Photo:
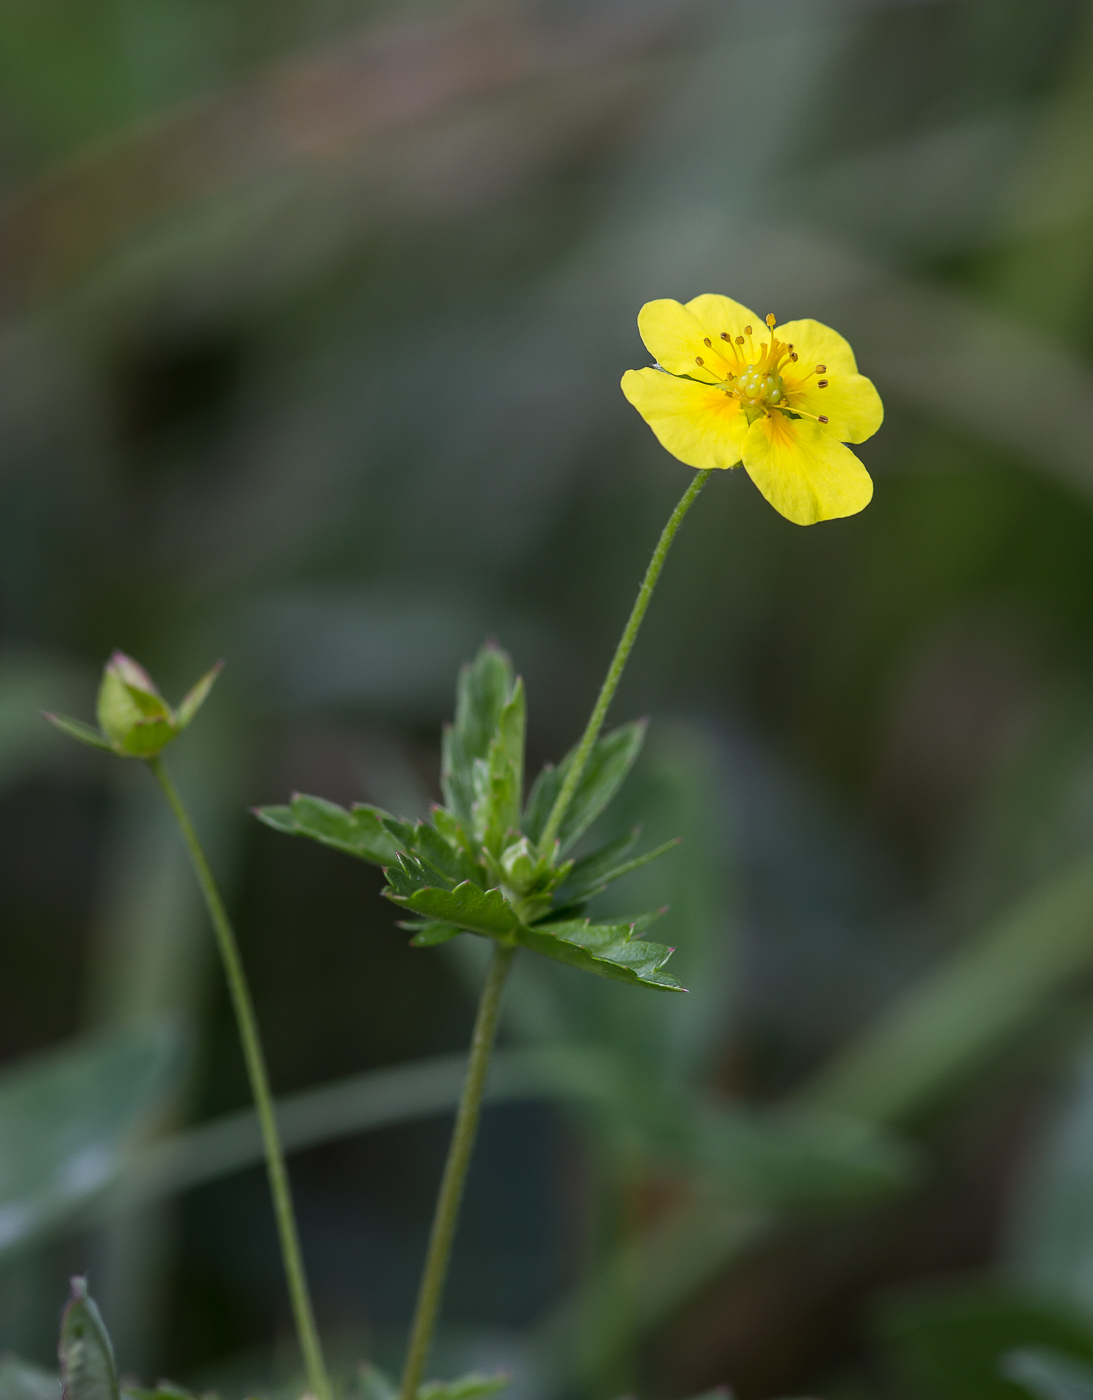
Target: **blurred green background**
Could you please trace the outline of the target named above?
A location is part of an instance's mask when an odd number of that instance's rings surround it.
[[[720,291],[781,320],[813,315],[846,333],[886,401],[887,424],[862,450],[877,493],[862,516],[802,531],[771,512],[741,471],[713,479],[676,546],[614,712],[655,721],[619,818],[685,844],[620,887],[615,911],[672,903],[659,929],[690,998],[658,997],[524,958],[514,979],[433,1369],[510,1365],[517,1400],[671,1400],[724,1381],[744,1396],[1079,1400],[1093,1390],[1093,727],[1093,7],[1081,0],[431,0],[4,0],[0,7],[0,1222],[0,1346],[48,1366],[69,1272],[87,1268],[126,1371],[244,1394],[292,1384],[296,1356],[241,1061],[208,929],[178,839],[145,771],[74,747],[39,721],[41,706],[90,716],[99,667],[114,646],[141,658],[173,701],[217,657],[229,662],[210,704],[169,757],[236,914],[279,1094],[319,1316],[345,1375],[363,1354],[393,1366],[409,1314],[482,964],[476,939],[414,952],[368,867],[260,828],[246,808],[301,790],[415,814],[432,799],[457,665],[493,634],[529,684],[531,765],[560,756],[578,735],[658,530],[689,479],[621,398],[620,372],[648,362],[634,320],[644,300]]]

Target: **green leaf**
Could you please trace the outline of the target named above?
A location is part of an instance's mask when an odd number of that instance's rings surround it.
[[[593,750],[559,833],[560,846],[563,852],[572,846],[608,804],[625,778],[641,750],[648,723],[643,720],[629,723],[599,738]],[[538,842],[576,751],[576,746],[556,769],[547,765],[538,777],[529,797],[522,828],[530,840]]]
[[[196,682],[177,707],[176,716],[176,725],[179,730],[185,729],[190,723],[207,698],[224,665],[224,661],[219,661]]]
[[[43,712],[43,718],[70,737],[80,742],[106,752],[115,752],[110,742],[102,733],[91,726],[75,718],[49,712]]]
[[[386,866],[395,861],[400,848],[388,828],[388,823],[395,821],[388,814],[367,804],[356,805],[349,811],[328,800],[303,794],[295,794],[289,806],[276,806],[253,809],[258,819],[271,828],[287,834],[303,836],[335,849],[377,865]]]
[[[410,941],[412,947],[430,947],[439,945],[459,935],[463,930],[452,925],[430,920],[420,920],[418,921],[402,921],[399,926],[407,930],[417,930]]]
[[[606,869],[591,869],[581,873],[580,868],[583,862],[576,864],[569,878],[553,893],[558,906],[586,901],[601,893],[614,881],[645,866],[678,846],[682,838],[676,837],[632,860],[610,866]],[[628,844],[632,845],[634,841],[628,837]],[[602,866],[603,862],[598,860],[597,865]]]
[[[1003,1356],[1000,1369],[1003,1375],[1021,1387],[1037,1400],[1093,1400],[1093,1366],[1084,1364],[1073,1357],[1048,1347],[1032,1347],[1012,1351]]]
[[[504,710],[513,697],[513,669],[508,655],[494,644],[489,643],[481,648],[473,663],[462,667],[457,685],[457,699],[454,723],[444,733],[441,781],[445,804],[469,830],[474,828],[473,808],[475,800],[474,764],[476,760],[486,761]]]
[[[97,1308],[87,1292],[86,1280],[80,1276],[71,1280],[71,1295],[62,1317],[59,1348],[63,1400],[121,1400],[110,1338]]]
[[[406,896],[384,891],[395,902],[434,921],[451,924],[461,929],[497,938],[511,937],[520,927],[516,914],[498,889],[484,891],[470,881],[465,881],[453,889],[421,888]]]
[[[491,1375],[475,1371],[448,1382],[431,1381],[421,1386],[417,1393],[418,1400],[477,1400],[497,1393],[510,1385],[513,1377],[508,1373],[500,1372]]]
[[[419,891],[437,888],[445,892],[454,888],[455,882],[447,880],[441,873],[423,863],[418,857],[399,853],[394,863],[384,869],[389,888],[383,892],[396,902],[403,902]]]
[[[622,924],[594,924],[586,920],[575,920],[551,924],[540,924],[530,928],[521,926],[514,932],[517,940],[523,946],[553,959],[604,977],[663,990],[685,991],[675,979],[660,970],[673,952],[671,948],[635,937],[638,921]]]
[[[440,872],[454,885],[468,879],[479,881],[482,871],[459,844],[454,844],[433,826],[426,822],[420,822],[413,828],[411,849],[428,865]]]
[[[61,1400],[60,1382],[57,1375],[9,1355],[0,1359],[0,1400]]]
[[[502,708],[485,764],[474,766],[475,798],[472,811],[474,837],[494,856],[499,855],[509,835],[517,830],[521,812],[526,715],[523,682],[517,678],[511,697]]]

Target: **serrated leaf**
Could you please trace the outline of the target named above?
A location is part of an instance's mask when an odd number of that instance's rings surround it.
[[[113,753],[114,749],[108,739],[98,730],[80,720],[64,715],[43,711],[43,718],[59,730],[75,740],[106,752]]]
[[[389,887],[383,892],[396,902],[402,902],[421,890],[437,888],[446,893],[455,887],[455,883],[421,861],[417,856],[409,855],[400,852],[393,863],[383,868]]]
[[[491,643],[481,648],[474,661],[461,669],[458,681],[455,720],[444,733],[441,783],[445,804],[469,830],[473,828],[474,782],[474,760],[486,761],[504,709],[513,694],[513,672],[510,658],[499,648]]]
[[[574,867],[569,878],[556,890],[554,896],[559,906],[586,901],[603,892],[612,882],[645,866],[678,846],[681,838],[676,837],[632,860],[623,862],[602,870],[586,872],[583,879],[578,879],[578,866]]]
[[[634,936],[638,921],[622,924],[594,924],[585,919],[517,928],[515,936],[521,945],[553,959],[604,977],[663,990],[686,991],[673,977],[661,971],[673,949]]]
[[[478,1400],[497,1393],[511,1384],[512,1378],[509,1373],[500,1372],[489,1375],[482,1372],[474,1371],[449,1382],[432,1381],[426,1383],[418,1389],[417,1400]]]
[[[594,747],[558,835],[561,851],[568,850],[600,814],[618,790],[641,750],[648,723],[643,720],[624,725],[600,738]],[[522,828],[531,840],[538,842],[576,752],[575,746],[556,769],[547,765],[538,777],[529,797]]]
[[[484,891],[470,881],[466,881],[451,890],[421,888],[406,896],[385,891],[392,900],[433,921],[451,924],[461,929],[497,938],[511,937],[520,926],[515,912],[498,889]]]
[[[473,807],[473,831],[477,840],[494,856],[499,855],[510,833],[517,829],[521,812],[526,713],[523,683],[517,678],[511,697],[502,708],[484,766],[476,762],[474,770],[475,799]]]
[[[400,847],[388,829],[389,814],[367,804],[356,805],[349,811],[328,800],[304,794],[295,794],[288,807],[281,805],[253,809],[258,819],[268,826],[283,833],[302,836],[374,864],[386,866],[396,859]]]
[[[453,885],[468,879],[474,880],[479,873],[479,868],[460,846],[452,844],[442,833],[429,823],[421,822],[413,830],[413,849],[428,865],[441,872]]]
[[[71,1279],[71,1296],[62,1316],[58,1353],[61,1364],[61,1383],[63,1400],[121,1400],[111,1341],[98,1309],[88,1294],[86,1280],[80,1276]]]
[[[190,723],[206,700],[225,663],[219,661],[197,681],[179,704],[176,711],[176,725],[179,730],[185,729]]]
[[[58,1376],[11,1355],[0,1358],[0,1400],[61,1400],[61,1390]]]

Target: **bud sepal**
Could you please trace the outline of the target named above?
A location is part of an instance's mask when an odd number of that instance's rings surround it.
[[[146,760],[154,758],[190,724],[207,697],[223,665],[220,661],[201,677],[175,709],[166,703],[146,670],[125,653],[116,650],[105,665],[96,707],[99,730],[69,716],[44,712],[44,718],[68,736],[90,746],[120,757]]]

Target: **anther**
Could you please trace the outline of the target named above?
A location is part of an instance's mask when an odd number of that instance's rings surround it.
[[[731,336],[725,332],[720,333],[720,338],[725,341],[731,343]]]
[[[829,382],[829,381],[825,379],[823,380],[819,380],[817,387],[822,388],[827,387]]]
[[[816,372],[821,374],[826,372],[826,364],[818,364],[816,367]]]
[[[695,356],[695,363],[701,366],[704,364],[703,358],[699,356]]]
[[[769,329],[773,330],[776,324],[776,319],[773,313],[768,313],[765,319],[766,324]]]
[[[736,344],[741,345],[745,344],[743,336],[738,335],[736,338]]]
[[[706,337],[708,338],[704,338],[703,342],[707,347],[711,347],[712,345],[710,338]]]
[[[793,362],[797,362],[799,357],[796,352],[791,352],[791,359]]]
[[[751,336],[753,332],[751,326],[747,325],[745,328],[745,333],[747,336]]]
[[[823,415],[819,415],[817,421],[826,425],[829,421],[828,417]]]

